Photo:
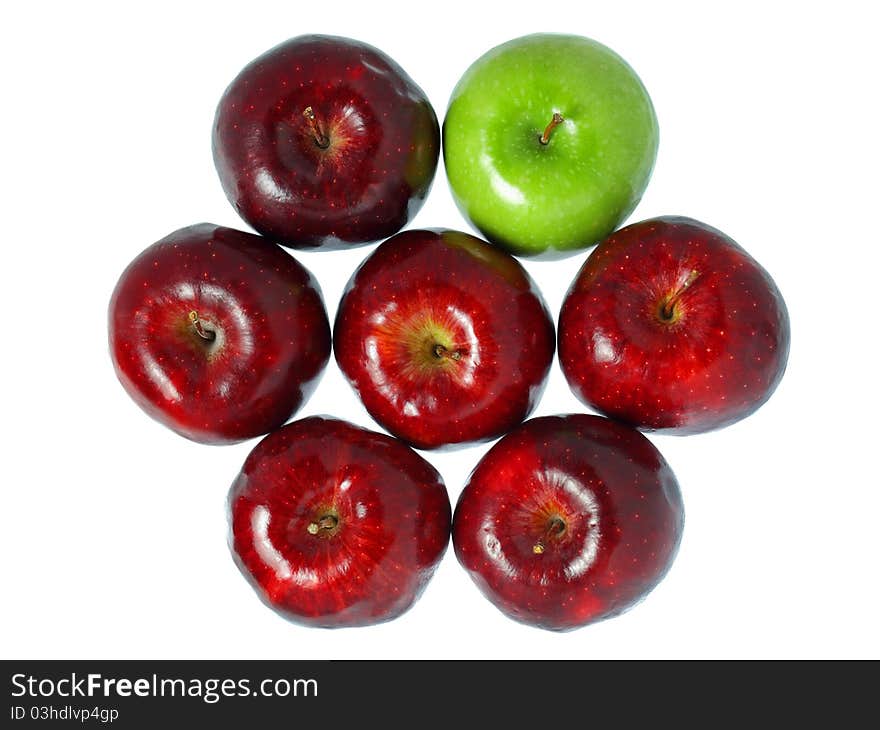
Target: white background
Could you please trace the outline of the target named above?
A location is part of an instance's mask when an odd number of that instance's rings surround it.
[[[2,185],[2,457],[0,653],[4,658],[372,658],[878,657],[878,533],[880,482],[877,475],[878,183],[877,44],[863,3],[504,2],[248,2],[229,3],[23,3],[6,6],[0,32]],[[210,134],[215,105],[228,82],[253,57],[290,36],[317,31],[360,38],[388,52],[424,88],[442,120],[450,91],[469,64],[493,45],[526,33],[554,30],[592,36],[619,52],[639,72],[655,103],[662,134],[653,180],[631,221],[661,214],[692,215],[731,234],[773,274],[789,305],[793,337],[788,371],[776,395],[754,416],[721,432],[684,438],[651,437],[679,475],[688,514],[683,544],[670,574],[647,600],[622,617],[562,635],[514,624],[483,599],[449,551],[421,601],[399,620],[379,626],[330,632],[290,625],[263,606],[234,566],[226,545],[225,491],[255,441],[228,448],[188,443],[143,415],[114,377],[106,342],[106,307],[116,279],[136,253],[174,229],[202,220],[244,228],[222,193],[212,164]],[[331,319],[349,273],[372,248],[296,255],[321,281]],[[376,429],[332,362],[302,415],[327,412]],[[526,263],[554,313],[586,254],[557,263]],[[413,224],[468,229],[452,203],[441,165],[430,198]],[[453,503],[484,446],[428,457],[444,475]],[[555,364],[537,414],[581,411]]]

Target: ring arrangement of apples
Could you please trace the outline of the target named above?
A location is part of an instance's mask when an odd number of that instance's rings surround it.
[[[680,542],[684,505],[671,467],[640,430],[687,435],[724,427],[751,414],[770,397],[785,372],[791,330],[784,301],[769,274],[731,238],[704,223],[684,217],[656,217],[616,230],[635,208],[650,178],[659,141],[652,101],[635,73],[615,52],[583,36],[540,34],[507,41],[473,63],[454,89],[442,127],[443,160],[455,202],[482,238],[451,229],[403,230],[427,197],[441,153],[441,128],[427,96],[391,58],[367,44],[340,37],[300,35],[247,64],[220,99],[213,128],[214,161],[226,196],[255,234],[204,223],[178,230],[143,251],[124,271],[109,302],[109,338],[114,367],[126,391],[150,416],[193,441],[223,445],[265,435],[248,456],[229,494],[230,544],[235,561],[265,603],[290,620],[321,627],[368,625],[392,619],[409,609],[425,589],[451,538],[459,561],[489,600],[513,619],[548,629],[572,629],[621,613],[644,597],[668,571]],[[559,360],[571,390],[598,415],[572,414],[528,419],[542,395],[556,347],[555,325],[537,287],[515,256],[559,259],[595,246],[565,296],[558,321]],[[381,241],[346,285],[332,330],[316,279],[285,249],[338,249]],[[372,417],[390,436],[329,417],[312,417],[288,423],[314,391],[332,351],[337,363]],[[469,476],[453,513],[441,475],[415,451],[464,446],[500,438]]]

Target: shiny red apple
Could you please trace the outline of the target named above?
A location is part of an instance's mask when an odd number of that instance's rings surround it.
[[[205,223],[177,230],[145,250],[126,268],[115,287],[109,307],[110,350],[116,372],[126,391],[149,415],[183,436],[205,443],[230,443],[262,435],[286,422],[311,394],[329,358],[331,340],[328,320],[318,283],[306,269],[280,247],[256,235]]]
[[[310,417],[287,425],[266,437],[251,451],[229,494],[231,545],[235,561],[265,603],[291,621],[321,627],[359,626],[391,620],[409,609],[422,593],[441,559],[449,542],[451,513],[448,495],[439,473],[417,453],[394,438],[327,417]]]
[[[248,64],[226,90],[218,106],[213,131],[214,161],[227,196],[238,212],[256,230],[285,245],[303,248],[339,248],[371,242],[393,235],[413,217],[427,196],[437,165],[440,146],[439,123],[427,97],[402,68],[380,50],[353,39],[305,34],[282,43]]]
[[[559,321],[559,355],[561,367],[576,397],[600,412],[643,429],[686,435],[724,427],[750,415],[770,397],[783,376],[789,351],[790,325],[785,303],[771,276],[745,251],[724,233],[698,221],[682,217],[661,217],[630,225],[613,234],[594,250],[577,275],[563,303]]]
[[[495,439],[523,420],[533,409],[542,393],[556,344],[553,324],[539,291],[523,267],[512,256],[475,237],[454,230],[409,230],[384,241],[362,264],[350,280],[339,306],[333,333],[336,361],[375,420],[390,432],[417,447],[426,449]]]
[[[523,424],[496,443],[474,469],[455,509],[452,540],[459,561],[486,597],[510,618],[545,629],[568,630],[619,614],[636,603],[661,581],[674,559],[683,529],[683,508],[678,483],[667,462],[647,438],[634,429],[602,417],[580,414],[535,418]]]

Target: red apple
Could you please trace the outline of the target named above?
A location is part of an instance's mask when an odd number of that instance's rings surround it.
[[[664,576],[675,557],[683,526],[683,508],[677,479],[657,449],[638,431],[604,418],[582,414],[536,418],[524,423],[493,446],[475,468],[457,503],[453,525],[453,543],[459,561],[486,597],[511,618],[545,629],[567,630],[619,614],[643,598]]]
[[[305,35],[283,42],[247,65],[226,90],[217,108],[213,137],[214,159],[225,193],[240,215],[257,231],[292,247],[340,248],[380,240],[398,231],[415,215],[427,195],[437,166],[440,143],[438,120],[426,96],[405,71],[384,53],[362,42],[333,36]]]
[[[398,440],[328,417],[311,417],[287,425],[263,439],[249,455],[229,494],[231,545],[235,561],[263,600],[283,616],[298,623],[324,627],[358,626],[391,620],[409,609],[424,590],[446,550],[450,534],[451,506],[442,478],[430,464]]]
[[[586,404],[607,415],[641,428],[679,434],[690,434],[724,427],[751,414],[769,398],[783,376],[789,351],[790,333],[788,313],[782,297],[770,275],[731,238],[703,223],[684,217],[661,217],[630,225],[613,234],[595,249],[577,275],[563,303],[559,321],[559,354],[561,367],[575,395]]]
[[[385,241],[362,264],[351,279],[339,306],[334,331],[334,345],[337,362],[375,420],[390,432],[417,447],[426,449],[496,438],[523,420],[533,409],[541,395],[556,347],[553,324],[539,291],[523,267],[512,256],[475,237],[455,230],[408,230]]]
[[[205,443],[230,443],[262,435],[286,422],[312,393],[330,356],[330,329],[319,286],[311,274],[283,249],[259,236],[205,223],[180,229],[143,251],[124,271],[113,293],[109,310],[110,351],[117,374],[126,391],[149,415],[183,436]]]

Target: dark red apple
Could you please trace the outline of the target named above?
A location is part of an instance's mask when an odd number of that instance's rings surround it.
[[[421,595],[448,547],[451,516],[450,501],[440,474],[426,461],[399,440],[328,417],[310,417],[287,425],[263,439],[249,455],[229,494],[231,546],[236,563],[265,603],[291,621],[321,627],[360,626],[390,620],[408,610]]]
[[[117,374],[126,391],[149,415],[185,437],[205,443],[230,443],[262,435],[286,422],[312,393],[330,356],[330,329],[319,286],[311,274],[283,249],[259,236],[205,223],[180,229],[143,251],[124,271],[113,293],[109,310],[110,351]]]
[[[454,514],[453,541],[457,558],[486,597],[509,617],[544,629],[567,630],[619,614],[636,603],[658,584],[672,563],[680,541],[684,518],[680,491],[673,472],[656,448],[637,430],[601,417],[579,414],[531,419],[500,440],[480,461],[461,494]]]
[[[226,195],[239,213],[254,229],[286,245],[304,248],[341,248],[375,241],[396,233],[415,215],[428,193],[437,165],[440,143],[438,120],[425,94],[393,59],[365,43],[341,37],[304,35],[282,43],[248,64],[226,90],[217,108],[213,137],[214,160]]]
[[[532,410],[541,396],[555,348],[554,326],[539,291],[523,267],[512,256],[475,237],[455,230],[408,230],[385,241],[362,264],[350,280],[339,306],[334,331],[336,361],[374,419],[390,432],[417,447],[425,449],[495,439],[523,420]]]
[[[690,434],[724,427],[751,414],[770,397],[783,376],[790,347],[790,325],[784,300],[770,275],[731,238],[703,223],[684,217],[661,217],[630,225],[613,234],[594,250],[577,275],[563,303],[559,321],[559,354],[561,367],[575,395],[586,404],[607,415],[640,428],[679,434]]]

